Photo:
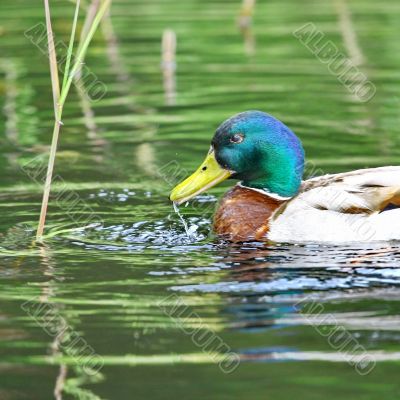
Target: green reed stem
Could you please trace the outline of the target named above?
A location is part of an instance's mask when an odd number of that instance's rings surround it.
[[[49,58],[53,97],[55,118],[47,171],[45,183],[38,227],[36,235],[36,240],[41,242],[43,235],[47,212],[53,174],[54,166],[58,143],[60,128],[62,124],[61,119],[65,102],[74,77],[79,71],[88,47],[93,36],[101,20],[111,3],[111,0],[104,0],[95,17],[86,36],[82,38],[78,48],[78,53],[74,63],[70,71],[69,70],[71,64],[73,45],[75,36],[79,7],[79,0],[77,2],[66,61],[66,65],[62,88],[60,93],[58,70],[50,13],[49,0],[44,0],[48,41]]]
[[[76,0],[76,5],[73,22],[71,34],[68,48],[66,62],[64,73],[63,82],[61,92],[65,88],[66,82],[69,75],[70,63],[71,63],[73,47],[75,38],[76,29],[78,17],[80,6],[80,0]]]
[[[54,165],[55,155],[58,141],[60,125],[58,122],[59,121],[60,109],[59,105],[60,91],[57,60],[55,49],[50,10],[49,4],[49,0],[44,0],[45,13],[48,44],[49,59],[54,107],[55,123],[53,131],[52,141],[49,158],[45,184],[44,189],[40,215],[38,227],[35,239],[40,240],[43,234],[46,216],[47,212],[50,189]]]
[[[48,0],[44,0],[46,24],[48,43],[50,69],[52,88],[54,106],[54,110],[55,116],[57,113],[57,106],[59,101],[60,95],[59,77],[58,74],[57,61],[53,33],[51,21],[51,17],[49,4]]]
[[[75,62],[67,79],[66,84],[61,93],[60,99],[59,103],[63,106],[69,91],[74,76],[80,68],[88,47],[93,36],[101,20],[102,19],[111,3],[111,0],[104,0],[95,17],[87,35],[84,39],[76,57]]]
[[[95,17],[98,11],[100,4],[101,4],[101,0],[92,0],[87,9],[85,20],[82,27],[80,39],[77,51],[77,53],[79,53],[81,49],[85,37],[87,37],[89,31]]]

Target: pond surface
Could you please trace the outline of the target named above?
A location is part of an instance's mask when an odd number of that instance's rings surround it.
[[[47,60],[37,36],[35,25],[44,21],[42,3],[25,0],[2,0],[0,15],[0,133],[0,209],[1,256],[0,279],[0,399],[8,399],[214,399],[333,399],[388,400],[399,398],[400,322],[400,245],[395,243],[338,246],[322,245],[227,244],[213,237],[208,230],[217,199],[231,183],[214,189],[180,209],[192,232],[190,240],[167,198],[172,186],[203,159],[216,126],[232,114],[249,109],[262,109],[285,121],[302,139],[312,173],[332,172],[400,163],[400,49],[399,32],[400,2],[382,0],[294,1],[286,0],[257,2],[247,48],[237,26],[241,1],[114,0],[111,14],[95,37],[85,63],[106,87],[104,98],[93,98],[72,89],[65,112],[44,245],[33,244],[41,199],[41,182],[52,129],[52,103]],[[361,101],[292,33],[311,21],[373,84],[377,91],[370,101]],[[160,55],[161,36],[165,29],[173,29],[177,36],[176,96],[165,97]],[[52,1],[56,40],[67,41],[73,10],[72,2]]]

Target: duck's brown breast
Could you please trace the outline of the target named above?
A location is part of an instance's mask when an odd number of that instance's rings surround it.
[[[265,236],[269,228],[268,223],[272,214],[284,201],[278,200],[260,192],[237,185],[223,196],[214,217],[214,231],[228,240],[233,241],[239,241],[262,240]]]

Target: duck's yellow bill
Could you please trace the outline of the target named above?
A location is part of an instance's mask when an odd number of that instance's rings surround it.
[[[215,159],[214,151],[212,149],[208,154],[204,161],[194,173],[185,180],[176,186],[172,191],[169,199],[178,205],[189,200],[230,177],[234,172],[222,168]]]

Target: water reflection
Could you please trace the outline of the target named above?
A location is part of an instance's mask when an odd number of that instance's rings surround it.
[[[400,298],[400,292],[392,288],[400,286],[400,274],[397,267],[400,247],[394,244],[389,248],[383,244],[352,246],[346,248],[322,245],[304,246],[279,246],[252,244],[242,246],[235,244],[218,249],[218,260],[214,265],[224,272],[217,281],[212,283],[202,282],[171,286],[171,290],[184,294],[191,293],[220,293],[228,305],[224,311],[229,317],[231,328],[250,330],[264,328],[276,328],[308,323],[299,314],[299,305],[306,302],[317,301],[322,304],[333,302],[345,304],[349,301],[363,301],[371,298],[384,301],[390,293],[396,300]],[[351,327],[359,329],[373,326],[380,329],[391,329],[397,326],[397,322],[393,324],[393,317],[383,318],[379,315],[375,321],[375,313],[365,315],[356,313],[339,316],[340,321]],[[205,270],[187,270],[186,274],[199,274]]]
[[[89,105],[79,92],[71,95],[56,169],[71,192],[76,193],[105,221],[101,226],[73,230],[66,209],[86,218],[89,212],[66,198],[58,206],[55,202],[50,210],[48,246],[40,253],[30,246],[30,237],[11,227],[23,222],[29,230],[36,226],[41,189],[19,167],[28,164],[37,153],[46,154],[51,116],[51,101],[47,58],[24,37],[23,31],[41,21],[43,4],[24,1],[24,12],[11,1],[5,0],[0,30],[6,40],[0,63],[3,119],[4,143],[0,156],[2,168],[1,219],[1,357],[2,376],[6,386],[0,396],[50,398],[55,388],[57,398],[69,390],[68,397],[126,398],[132,392],[139,398],[184,398],[190,392],[193,398],[292,397],[294,389],[321,398],[338,398],[338,386],[345,397],[396,399],[393,387],[399,369],[387,360],[398,361],[400,282],[398,269],[400,254],[398,243],[338,246],[321,245],[295,246],[250,243],[238,246],[222,242],[208,233],[219,188],[182,211],[189,225],[199,226],[195,237],[189,241],[166,196],[173,183],[156,172],[175,159],[180,171],[191,171],[206,149],[212,132],[221,119],[244,109],[265,109],[288,123],[303,139],[309,159],[323,172],[337,172],[369,166],[399,164],[399,107],[397,82],[398,68],[398,13],[392,2],[337,0],[333,3],[310,1],[257,2],[244,0],[252,9],[243,11],[241,38],[235,20],[242,2],[192,2],[153,1],[132,3],[115,1],[91,49],[86,62],[108,87],[107,97]],[[231,376],[216,375],[216,367],[156,305],[172,293],[180,297],[248,363]],[[364,105],[351,96],[318,60],[293,38],[292,31],[311,21],[377,85],[376,97]],[[36,326],[21,309],[21,304],[32,297],[52,306],[105,360],[104,381],[97,385],[67,357],[64,347]],[[295,304],[321,304],[324,310],[315,321],[328,331],[335,326],[324,317],[332,316],[381,362],[376,374],[357,381],[358,374],[349,375],[346,364]],[[164,80],[160,68],[160,37],[166,27],[171,27],[179,38],[178,98],[172,62]],[[54,2],[56,10],[55,30],[64,38],[71,23],[68,3]],[[167,169],[165,175],[177,179],[175,172]],[[200,321],[190,320],[190,326],[200,326]],[[269,367],[268,361],[282,361]]]

